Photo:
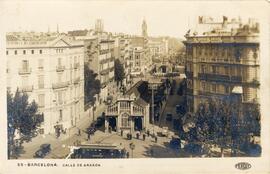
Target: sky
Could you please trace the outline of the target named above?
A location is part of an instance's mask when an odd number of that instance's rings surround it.
[[[57,23],[61,32],[79,29],[87,29],[94,28],[95,20],[100,17],[103,21],[105,30],[111,32],[120,32],[139,35],[141,34],[141,27],[142,21],[145,17],[148,27],[148,35],[153,36],[170,36],[182,38],[188,29],[196,26],[198,17],[201,15],[213,17],[220,21],[223,15],[236,18],[240,17],[245,19],[249,17],[256,18],[264,14],[264,10],[258,10],[264,8],[265,4],[252,1],[237,2],[227,1],[221,1],[217,2],[211,1],[206,1],[202,2],[198,1],[122,1],[66,1],[60,0],[56,1],[49,0],[45,1],[10,1],[0,1],[1,12],[0,10],[1,20],[5,23],[0,25],[5,27],[5,31],[48,31],[48,26],[51,31],[56,31]]]

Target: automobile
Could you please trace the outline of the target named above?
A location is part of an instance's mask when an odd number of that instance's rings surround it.
[[[168,131],[168,127],[163,127],[162,130],[161,134],[162,136],[166,136],[167,137],[169,132]]]
[[[169,142],[171,148],[176,149],[181,149],[181,141],[179,137],[177,136],[172,136],[172,139],[170,140],[170,144]]]
[[[39,147],[41,148],[37,150],[34,155],[35,158],[43,158],[50,153],[51,149],[51,145],[49,144],[43,144]]]
[[[166,116],[166,121],[172,121],[172,117],[173,117],[171,113],[167,113]]]
[[[181,105],[176,105],[176,112],[177,114],[181,112]]]

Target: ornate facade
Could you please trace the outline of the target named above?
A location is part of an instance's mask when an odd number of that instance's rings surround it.
[[[187,34],[185,35],[186,39],[185,43],[186,47],[186,61],[187,91],[187,103],[190,111],[196,111],[198,104],[208,97],[221,97],[230,95],[235,87],[241,87],[242,91],[242,99],[243,103],[250,103],[257,102],[259,97],[259,72],[260,68],[259,63],[260,58],[259,49],[259,24],[253,20],[249,20],[247,24],[243,25],[240,19],[238,20],[233,19],[230,21],[224,16],[223,21],[219,23],[207,20],[202,20],[203,17],[199,17],[199,28],[193,31],[189,30]]]
[[[105,114],[105,131],[107,131],[110,129],[117,132],[121,131],[126,131],[132,133],[130,132],[139,131],[145,129],[149,124],[149,104],[139,98],[137,100],[135,96],[131,95],[132,96],[123,96],[117,99],[117,101],[113,104],[109,106],[108,107]]]

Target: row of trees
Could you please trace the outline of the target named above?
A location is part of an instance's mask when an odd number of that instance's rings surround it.
[[[225,99],[211,99],[205,102],[200,104],[196,112],[193,116],[193,123],[191,127],[188,132],[184,132],[185,138],[188,142],[194,144],[199,144],[202,146],[207,147],[207,145],[212,144],[217,145],[220,149],[221,155],[223,155],[223,149],[226,147],[231,148],[232,152],[232,156],[236,156],[237,151],[241,150],[247,153],[255,149],[249,149],[255,146],[250,146],[249,139],[250,135],[260,135],[260,113],[258,104],[253,104],[246,107],[244,106],[242,107],[236,103],[229,97]],[[261,152],[255,152],[250,155],[259,155]]]

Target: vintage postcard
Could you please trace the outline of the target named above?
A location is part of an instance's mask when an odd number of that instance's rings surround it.
[[[49,1],[0,1],[1,13],[0,17],[1,27],[1,70],[0,74],[1,86],[1,156],[0,173],[4,174],[57,172],[80,173],[241,173],[270,173],[269,110],[269,90],[270,86],[269,69],[270,28],[269,3],[264,1]]]

